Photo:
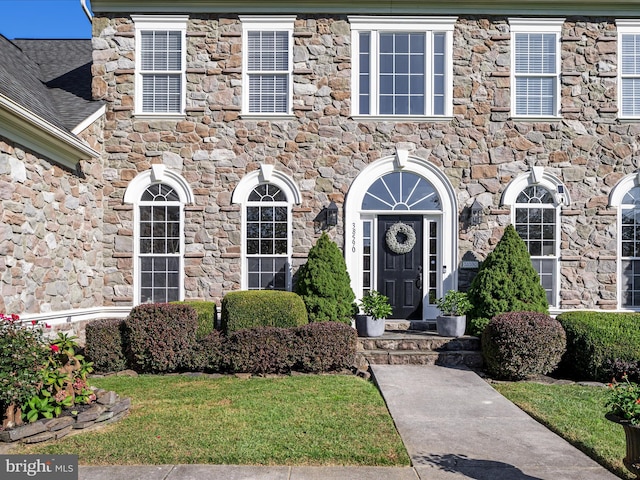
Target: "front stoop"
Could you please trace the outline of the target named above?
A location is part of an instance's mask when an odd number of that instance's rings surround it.
[[[477,337],[467,336],[456,338],[442,337],[432,332],[407,330],[409,331],[386,331],[382,337],[358,337],[358,351],[370,364],[381,365],[424,365],[455,366],[465,366],[471,368],[482,368],[482,357],[480,349],[480,342]]]

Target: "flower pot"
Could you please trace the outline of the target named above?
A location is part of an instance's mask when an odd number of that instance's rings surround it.
[[[437,332],[440,336],[453,337],[459,337],[464,335],[466,327],[466,315],[458,316],[447,316],[443,315],[436,318],[436,326]]]
[[[356,328],[359,337],[377,337],[382,336],[385,330],[385,319],[375,319],[371,316],[358,314],[355,318]]]
[[[634,425],[612,414],[607,414],[605,417],[609,420],[619,424],[622,426],[625,433],[626,441],[626,455],[623,460],[625,467],[639,478],[640,478],[640,425]]]

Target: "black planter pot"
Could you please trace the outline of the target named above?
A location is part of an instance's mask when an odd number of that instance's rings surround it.
[[[609,420],[622,426],[625,433],[626,441],[626,455],[623,460],[624,466],[638,478],[640,478],[640,425],[634,425],[625,420],[623,420],[617,416],[612,414],[606,414],[605,417]]]

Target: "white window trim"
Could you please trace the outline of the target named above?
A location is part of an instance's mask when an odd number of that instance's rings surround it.
[[[560,271],[561,209],[563,205],[570,206],[571,200],[567,188],[559,179],[550,173],[544,167],[532,167],[530,172],[520,175],[514,179],[508,184],[503,193],[500,204],[505,207],[509,207],[511,211],[510,218],[511,224],[515,226],[516,220],[516,208],[532,208],[532,204],[524,204],[516,203],[517,198],[526,187],[536,185],[546,188],[550,192],[554,200],[554,207],[542,207],[542,208],[555,209],[555,251],[553,256],[536,256],[533,258],[551,258],[555,259],[554,271],[554,288],[555,294],[554,303],[549,306],[553,309],[560,308]]]
[[[186,15],[165,16],[163,15],[130,15],[134,23],[135,33],[135,90],[134,115],[143,118],[156,118],[160,117],[165,118],[183,118],[185,114],[186,98],[186,39],[187,23],[190,16]],[[181,70],[181,104],[179,113],[155,112],[145,112],[143,109],[141,53],[141,31],[181,31],[181,49],[182,53]]]
[[[140,205],[147,204],[154,202],[142,202],[141,197],[148,187],[155,183],[161,183],[169,186],[175,190],[179,197],[181,222],[180,227],[179,282],[179,299],[184,301],[184,255],[185,251],[184,234],[185,219],[184,208],[185,204],[194,203],[195,197],[188,183],[185,179],[178,174],[168,169],[163,164],[152,165],[152,169],[139,174],[131,181],[126,190],[123,201],[125,204],[133,204],[133,306],[140,305],[140,290],[141,286],[140,271]]]
[[[258,185],[268,183],[276,186],[281,189],[287,199],[288,233],[287,257],[290,269],[287,278],[287,290],[292,291],[292,275],[291,271],[293,254],[293,220],[292,216],[293,206],[301,203],[302,199],[301,193],[295,182],[289,177],[283,173],[274,169],[272,165],[261,164],[260,169],[252,171],[241,179],[233,192],[231,202],[241,206],[241,270],[241,290],[247,290],[249,283],[248,267],[247,242],[247,234],[246,230],[247,220],[247,205],[260,206],[260,202],[249,202],[248,197]],[[270,255],[274,256],[284,256],[282,255]]]
[[[356,119],[401,121],[418,119],[440,121],[453,116],[453,63],[452,59],[453,45],[453,32],[458,17],[391,16],[387,17],[367,16],[348,16],[351,27],[351,46],[352,66],[351,81],[352,89],[351,106],[351,116]],[[379,115],[378,102],[378,51],[377,44],[372,34],[371,63],[370,75],[373,79],[370,94],[373,99],[372,115],[360,115],[359,88],[354,87],[359,85],[359,70],[360,32],[370,32],[376,34],[382,32],[413,32],[424,33],[428,35],[434,32],[445,33],[445,42],[447,55],[445,69],[445,110],[443,115],[432,115],[433,109],[433,98],[429,89],[431,82],[427,80],[425,93],[427,108],[426,114],[418,116],[412,115]],[[432,48],[427,52],[429,56],[426,63],[426,71],[430,72],[433,66],[432,53]],[[429,40],[427,44],[432,45]]]
[[[566,18],[507,18],[512,36],[511,43],[511,106],[512,118],[518,120],[532,121],[547,120],[559,120],[561,116],[561,50],[562,46],[561,41],[561,32]],[[516,113],[516,101],[515,88],[517,75],[515,65],[515,33],[552,33],[556,34],[556,74],[554,75],[556,84],[555,115],[548,116],[532,115],[524,115]],[[546,74],[538,76],[552,76]]]
[[[296,17],[295,15],[282,15],[276,16],[270,15],[254,16],[240,15],[239,18],[242,24],[242,89],[243,93],[242,98],[242,118],[250,118],[289,119],[293,114],[293,36],[294,24]],[[249,82],[248,59],[248,31],[286,31],[289,33],[288,38],[288,70],[287,75],[288,79],[287,108],[287,112],[249,112]]]
[[[640,120],[640,114],[634,116],[628,115],[624,115],[623,111],[622,82],[624,78],[638,78],[640,75],[624,75],[622,67],[622,35],[640,35],[640,19],[616,19],[617,33],[617,57],[618,65],[617,88],[617,97],[619,117],[622,120]]]

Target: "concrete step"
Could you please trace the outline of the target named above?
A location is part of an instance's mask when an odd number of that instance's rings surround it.
[[[471,368],[481,368],[483,363],[481,352],[477,351],[466,351],[462,350],[456,351],[396,351],[374,350],[358,352],[372,365],[435,365],[452,367],[455,366],[465,366]]]

